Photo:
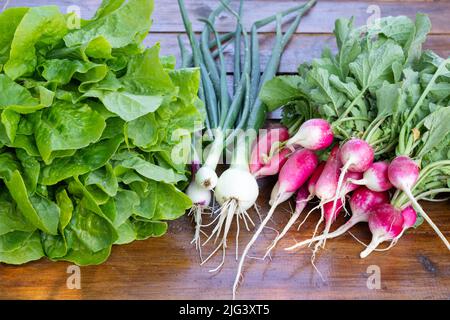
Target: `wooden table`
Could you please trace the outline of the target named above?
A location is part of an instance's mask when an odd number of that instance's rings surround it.
[[[317,220],[317,214],[303,227],[302,233],[290,232],[280,244],[271,261],[248,259],[244,269],[245,277],[238,294],[238,298],[247,299],[450,299],[450,262],[448,251],[426,223],[416,230],[408,232],[392,250],[373,254],[363,261],[357,255],[363,248],[349,235],[328,242],[326,249],[318,255],[316,263],[323,276],[323,280],[310,264],[310,250],[305,249],[295,253],[288,253],[280,249],[297,240],[309,237]],[[70,263],[55,263],[43,260],[22,266],[12,266],[0,265],[0,298],[7,299],[229,299],[237,265],[234,259],[234,238],[230,237],[226,262],[220,273],[212,274],[207,271],[219,262],[220,256],[207,266],[200,267],[198,255],[190,243],[194,229],[189,219],[185,217],[171,224],[168,234],[161,238],[114,247],[110,259],[102,266],[81,267],[81,290],[68,289],[66,285]],[[355,16],[357,25],[364,23],[371,13],[366,12],[370,5],[378,5],[383,16],[404,14],[413,17],[417,11],[428,13],[433,24],[432,33],[425,46],[434,50],[442,56],[450,55],[450,2],[446,1],[375,1],[366,3],[359,1],[320,1],[304,20],[283,58],[280,73],[294,73],[299,63],[319,56],[323,47],[328,46],[335,49],[334,39],[331,34],[335,18]],[[151,34],[146,41],[149,45],[160,40],[164,54],[178,54],[176,35],[184,31],[175,0],[155,0],[154,24]],[[299,3],[299,1],[271,0],[247,0],[245,7],[246,18],[248,22]],[[450,236],[450,211],[449,202],[437,204],[424,204],[425,209],[448,238]],[[185,0],[197,32],[202,26],[195,18],[207,15],[216,4],[216,0]],[[80,3],[83,17],[90,17],[101,0],[70,1],[66,0],[46,0],[47,4],[59,4],[64,10],[70,5]],[[273,38],[273,25],[264,29],[261,38],[262,62],[267,61]],[[276,213],[270,226],[279,230],[289,217],[290,204],[284,204]],[[267,199],[274,181],[268,179],[262,182],[262,192],[259,203],[262,212],[267,212]],[[260,256],[268,242],[274,237],[274,232],[268,229],[261,238],[251,255]],[[368,289],[367,282],[375,267],[381,271],[381,289]],[[230,31],[234,20],[224,13],[218,21],[219,31]],[[354,235],[367,243],[369,239],[367,226],[354,227]],[[10,5],[40,5],[44,1],[32,0],[13,0]],[[250,232],[242,232],[239,242],[241,249],[249,239]],[[229,49],[228,59],[233,54]]]

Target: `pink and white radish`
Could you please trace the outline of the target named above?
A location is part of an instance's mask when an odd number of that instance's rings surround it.
[[[344,177],[344,185],[341,191],[340,198],[345,205],[345,200],[347,195],[360,187],[359,185],[354,183],[355,180],[359,180],[362,178],[363,174],[359,172],[354,172],[348,171]]]
[[[404,219],[404,223],[403,226],[404,230],[406,230],[413,227],[416,223],[417,219],[417,213],[412,206],[409,206],[402,210],[402,215]]]
[[[374,156],[374,152],[371,146],[365,141],[357,138],[353,138],[345,143],[340,150],[340,158],[343,165],[343,171],[344,175],[348,170],[355,172],[365,172],[370,166],[373,162]]]
[[[348,212],[345,206],[345,205],[347,201],[347,197],[348,195],[359,187],[359,185],[352,183],[352,180],[358,180],[362,178],[362,173],[360,173],[348,171],[344,178],[344,184],[341,190],[341,192],[339,196],[339,200],[342,205],[343,209],[347,212],[345,213],[348,214]],[[339,203],[339,201],[336,205],[336,207]],[[327,232],[330,230],[326,231]]]
[[[271,194],[269,201],[269,205],[272,206],[275,202],[277,199],[277,197],[281,197],[277,200],[281,203],[285,202],[286,201],[292,197],[294,195],[295,191],[289,192],[285,192],[280,195],[280,190],[279,192],[280,185],[279,181],[277,181],[272,189]]]
[[[367,257],[370,253],[377,249],[380,244],[385,241],[392,241],[398,237],[403,231],[404,221],[401,211],[390,204],[384,203],[374,207],[369,217],[369,227],[372,234],[372,238],[371,243],[367,246],[365,250],[360,253],[360,257],[363,258]]]
[[[333,207],[335,207],[338,199],[342,197],[342,190],[345,180],[346,175],[348,171],[360,173],[365,172],[372,165],[374,158],[374,151],[372,147],[365,141],[357,138],[353,138],[346,142],[340,149],[339,155],[341,163],[343,164],[339,177],[338,181],[335,195],[333,200]]]
[[[324,204],[324,218],[326,222],[327,228],[324,232],[324,235],[327,235],[329,231],[328,225],[331,226],[331,224],[335,222],[343,207],[343,203],[341,199],[337,199],[337,204],[334,208],[333,206],[333,202],[329,202]]]
[[[295,146],[297,145],[310,150],[320,150],[328,148],[332,144],[334,136],[332,130],[330,123],[323,119],[317,118],[319,119],[311,119],[306,121],[301,125],[296,134],[292,137],[286,142],[285,146]]]
[[[318,228],[325,218],[324,207],[325,204],[333,200],[336,194],[340,170],[342,164],[340,160],[339,153],[340,151],[338,145],[332,148],[323,170],[321,174],[314,187],[315,191],[315,195],[320,199],[320,203],[317,207],[313,209],[320,208],[321,212],[320,218],[317,224],[312,237],[314,237],[317,232]],[[328,210],[336,211],[332,208]]]
[[[339,153],[339,147],[335,146],[331,151],[326,162],[323,170],[315,186],[315,195],[324,203],[325,203],[332,199],[336,194],[338,182],[340,171],[342,164],[340,160]]]
[[[257,174],[262,168],[267,166],[271,160],[271,152],[273,147],[285,141],[289,138],[289,133],[287,128],[283,127],[277,127],[268,129],[262,134],[260,134],[258,138],[253,145],[249,164],[250,172],[257,177],[264,174]]]
[[[406,156],[397,156],[391,163],[388,169],[388,176],[391,183],[398,189],[404,192],[409,199],[411,203],[414,208],[427,222],[434,230],[444,243],[450,251],[450,244],[449,242],[427,214],[425,212],[419,204],[412,193],[412,190],[418,180],[420,171],[419,167],[415,161],[410,158]]]
[[[309,194],[308,198],[307,199],[308,203],[311,199],[313,199],[316,194],[315,189],[317,182],[321,175],[325,167],[326,163],[327,162],[320,162],[316,169],[315,169],[313,173],[308,181],[307,187]],[[303,220],[299,225],[297,229],[298,230],[300,230],[301,226],[305,223],[309,216],[316,208],[313,208],[315,209],[309,211],[306,216]]]
[[[350,193],[358,188],[358,185],[352,183],[346,180],[342,189],[340,197],[336,201],[336,203],[333,201],[328,202],[323,205],[324,211],[324,218],[326,223],[325,228],[323,232],[324,239],[322,243],[324,247],[328,235],[331,228],[332,223],[334,223],[337,217],[344,207],[346,200],[346,196]],[[362,175],[359,173],[348,172],[345,177],[350,179],[353,177],[359,178]]]
[[[315,196],[316,194],[316,188],[317,182],[322,174],[326,164],[326,162],[321,161],[323,162],[320,162],[316,169],[313,173],[310,179],[309,179],[307,188],[311,198]]]
[[[364,186],[362,186],[355,190],[352,195],[349,202],[352,215],[345,225],[349,228],[358,223],[363,222],[368,222],[371,211],[376,205],[382,204],[389,203],[389,193],[385,192],[381,192],[373,191]]]
[[[417,213],[412,206],[407,207],[401,211],[402,216],[404,220],[403,225],[403,229],[401,233],[393,242],[394,245],[398,240],[398,239],[402,237],[405,231],[409,229],[414,227],[417,221]]]
[[[315,194],[315,187],[325,167],[326,163],[327,162],[320,162],[308,181],[307,186],[308,191],[309,195],[307,199],[307,202],[314,198]],[[297,229],[298,230],[300,230],[301,226],[305,223],[309,216],[317,207],[309,211],[306,216],[303,220],[299,225]],[[297,212],[301,213],[299,209],[298,211],[296,206],[296,212]],[[294,215],[291,219],[292,220],[294,219]],[[296,221],[292,222],[293,223]]]
[[[353,184],[350,180],[354,179],[358,179],[361,178],[362,174],[361,173],[351,172],[347,172],[344,179],[345,180],[344,185],[341,191],[340,198],[338,198],[337,202],[336,207],[345,209],[346,199],[347,195],[354,191],[354,190],[358,189],[359,185]],[[325,236],[329,231],[331,226],[331,223],[333,223],[335,219],[334,217],[334,220],[327,220],[327,216],[325,214],[325,220],[327,223],[324,232]],[[334,202],[329,201],[331,202],[326,203],[323,207],[328,206],[330,211],[336,210],[337,214],[341,211],[339,209],[339,211],[335,208],[333,209]]]
[[[415,224],[417,220],[417,214],[415,210],[414,210],[412,206],[407,207],[401,211],[402,216],[404,220],[403,223],[403,227],[402,231],[396,238],[392,240],[390,245],[387,248],[383,249],[378,249],[375,251],[386,251],[390,249],[394,246],[395,246],[399,239],[403,236],[404,232],[413,227],[414,227]]]
[[[320,177],[323,171],[325,166],[325,162],[320,162],[308,181],[307,188],[303,187],[299,189],[298,194],[297,192],[296,207],[294,213],[290,219],[281,233],[276,238],[268,249],[264,257],[264,260],[270,253],[270,252],[287,232],[297,220],[309,201],[315,196],[315,188],[317,181]],[[310,210],[297,229],[298,231],[314,210]],[[271,199],[275,199],[278,192],[277,189],[277,185],[272,191]],[[280,199],[280,202],[285,201],[284,199]],[[274,200],[271,200],[270,203],[272,205]]]
[[[335,238],[341,236],[349,230],[355,225],[361,222],[368,222],[370,213],[373,207],[380,204],[389,202],[389,194],[386,192],[378,192],[372,191],[363,186],[358,188],[353,192],[349,202],[352,214],[350,219],[344,224],[334,231],[326,235],[323,234],[319,236],[297,243],[296,245],[286,249],[287,250],[293,250],[302,246],[308,245],[312,242]]]
[[[239,263],[236,277],[233,288],[233,297],[234,299],[242,272],[243,265],[250,249],[257,239],[260,234],[271,218],[274,212],[277,207],[285,197],[285,193],[292,193],[296,191],[305,183],[315,170],[318,164],[318,159],[315,153],[306,149],[300,149],[292,154],[280,171],[278,181],[277,193],[270,210],[265,218],[254,234],[244,250]]]
[[[284,148],[278,153],[272,156],[268,162],[261,167],[255,172],[253,174],[257,179],[263,177],[270,176],[278,174],[279,171],[285,163],[287,161],[288,157],[292,152],[289,148]]]
[[[388,176],[388,172],[389,164],[387,161],[376,162],[372,163],[368,169],[364,173],[362,179],[358,180],[352,180],[352,183],[360,185],[364,185],[368,188],[373,191],[381,192],[386,191],[392,188],[393,186],[390,181]]]
[[[314,248],[312,258],[312,262],[314,262],[316,252],[317,252],[320,246],[324,247],[330,231],[332,225],[335,221],[337,217],[344,208],[346,200],[346,195],[357,189],[358,185],[354,184],[346,180],[357,179],[361,178],[361,173],[356,173],[348,172],[345,177],[345,182],[343,188],[341,188],[341,193],[339,197],[337,197],[336,201],[332,200],[320,205],[322,214],[320,219],[315,229],[311,238],[305,241],[299,243],[286,249],[287,250],[293,250],[305,244],[306,243],[310,244],[317,241],[317,243]],[[323,232],[321,236],[316,237],[317,231],[319,226],[324,219],[325,221],[325,227]]]

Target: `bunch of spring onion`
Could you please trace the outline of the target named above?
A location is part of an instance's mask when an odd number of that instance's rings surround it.
[[[219,266],[212,271],[218,270],[224,263],[227,235],[235,218],[239,229],[239,220],[243,220],[247,228],[253,222],[247,212],[254,205],[259,193],[255,177],[249,171],[249,149],[258,131],[266,120],[267,108],[259,98],[260,91],[264,84],[276,75],[282,54],[290,39],[297,29],[304,14],[315,4],[314,0],[261,20],[254,22],[248,32],[242,21],[243,5],[242,0],[237,11],[230,7],[230,0],[221,0],[220,5],[205,19],[200,19],[205,25],[199,40],[195,35],[183,0],[178,0],[179,6],[190,44],[191,54],[179,40],[184,67],[191,65],[201,69],[201,86],[198,95],[204,103],[207,115],[206,120],[206,134],[211,142],[206,146],[207,154],[202,164],[197,170],[193,170],[193,179],[187,191],[194,203],[194,220],[197,226],[194,241],[201,248],[200,237],[202,233],[202,215],[211,198],[212,190],[219,205],[218,214],[210,225],[214,225],[213,230],[204,244],[213,239],[220,240],[217,248],[201,263],[205,263],[221,249],[223,250],[223,259]],[[265,68],[261,71],[258,33],[258,29],[273,22],[276,22],[276,37],[271,56]],[[219,34],[215,27],[215,19],[225,10],[236,18],[236,29],[233,33]],[[234,47],[234,65],[232,90],[228,89],[224,52],[224,48],[232,43]],[[231,166],[219,177],[216,172],[217,165],[228,149],[232,154]],[[296,15],[284,34],[282,30],[282,19],[290,15]],[[239,251],[236,245],[236,256]]]

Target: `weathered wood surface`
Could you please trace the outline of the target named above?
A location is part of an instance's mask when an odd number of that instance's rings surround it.
[[[381,16],[388,16],[405,15],[413,17],[419,12],[428,13],[433,23],[433,33],[442,34],[450,33],[450,25],[447,19],[450,13],[450,3],[446,1],[340,1],[318,1],[311,14],[305,17],[298,32],[319,34],[332,32],[335,19],[342,17],[355,17],[355,23],[359,25],[365,23],[368,17],[373,14],[375,6],[379,6]],[[155,0],[154,24],[151,32],[184,32],[184,27],[179,13],[177,1],[171,0]],[[267,16],[299,4],[305,1],[283,0],[246,0],[244,7],[246,25],[250,26],[252,22]],[[77,5],[81,8],[82,17],[87,18],[91,17],[102,0],[83,0],[79,1],[71,0],[11,0],[9,6],[54,4],[66,9],[70,6]],[[186,6],[192,19],[194,31],[200,31],[204,24],[196,19],[207,16],[217,5],[218,1],[214,0],[185,0]],[[231,15],[224,13],[218,18],[217,27],[219,31],[229,31],[234,30],[234,19]],[[261,30],[268,32],[273,32],[273,26],[268,26]]]
[[[307,248],[294,253],[285,252],[281,249],[294,243],[294,239],[302,240],[310,236],[318,217],[316,213],[300,232],[290,231],[275,251],[271,262],[248,259],[244,269],[245,277],[238,294],[239,299],[450,299],[450,259],[444,246],[427,225],[408,233],[390,252],[378,252],[363,260],[357,256],[364,249],[349,235],[327,242],[326,249],[317,256],[316,265],[322,274],[324,281],[310,264],[311,251]],[[190,243],[194,227],[186,217],[172,224],[167,235],[161,238],[138,242],[128,245],[114,247],[110,258],[104,265],[81,268],[81,290],[68,289],[66,283],[71,274],[67,274],[68,263],[55,263],[43,260],[18,267],[12,266],[0,266],[0,298],[7,299],[222,299],[231,299],[231,287],[234,280],[237,264],[234,258],[235,241],[231,235],[225,265],[218,274],[210,274],[208,270],[215,267],[221,261],[219,256],[206,266],[200,267],[198,255]],[[448,203],[423,206],[438,225],[443,227],[446,237],[450,236],[450,219]],[[289,217],[289,205],[285,204],[277,211],[270,226],[280,230]],[[267,229],[251,255],[259,257],[276,233]],[[368,290],[367,281],[374,267],[381,271],[381,290]],[[366,243],[370,240],[367,226],[354,227],[353,234]],[[269,188],[264,188],[264,192],[259,202],[262,212],[267,212],[268,208],[265,204],[269,195]],[[249,240],[250,232],[243,231],[239,241],[241,248]],[[254,211],[251,217],[258,221]]]
[[[327,248],[317,256],[316,264],[323,276],[323,280],[310,264],[311,251],[307,248],[293,254],[281,250],[296,240],[302,240],[310,236],[317,220],[317,213],[304,226],[301,232],[290,231],[275,251],[271,262],[248,259],[244,269],[245,277],[239,291],[238,298],[247,299],[450,299],[450,261],[448,252],[426,223],[418,229],[407,233],[390,252],[377,252],[362,261],[357,255],[364,248],[349,235],[327,242]],[[169,233],[164,237],[113,248],[112,256],[104,265],[81,268],[81,290],[71,290],[66,287],[69,263],[55,263],[44,260],[21,266],[0,265],[0,299],[231,299],[231,287],[234,280],[237,264],[234,258],[235,242],[233,229],[230,237],[226,263],[220,273],[212,274],[207,272],[221,261],[219,256],[206,266],[200,267],[198,255],[190,243],[194,229],[186,216],[171,224]],[[383,16],[404,14],[413,17],[417,11],[428,13],[433,24],[432,33],[425,47],[434,50],[444,57],[450,55],[450,1],[376,1],[372,2],[352,1],[320,1],[304,20],[283,58],[280,73],[294,73],[299,63],[319,56],[323,46],[336,47],[331,34],[335,18],[355,16],[357,25],[364,23],[370,14],[366,12],[369,5],[378,4]],[[178,54],[176,35],[184,30],[175,0],[155,0],[154,24],[151,34],[146,41],[150,45],[157,41],[161,42],[163,54]],[[301,2],[281,0],[246,0],[246,18],[249,22]],[[79,5],[82,9],[82,15],[87,18],[92,15],[100,0],[71,1],[67,0],[11,0],[10,6],[53,4],[60,5],[64,10],[71,5]],[[446,236],[450,238],[450,207],[448,202],[440,203],[428,203],[423,206]],[[218,1],[212,0],[185,0],[197,32],[203,26],[195,19],[207,15]],[[262,63],[268,60],[273,39],[273,26],[268,26],[261,37]],[[290,210],[289,204],[285,204],[276,212],[270,227],[280,230],[288,219]],[[367,288],[368,268],[380,267],[381,275],[381,290],[371,290]],[[269,242],[276,234],[268,228],[250,255],[260,257]],[[262,214],[268,211],[267,203],[273,179],[262,181],[262,192],[259,202]],[[229,31],[233,29],[233,19],[225,14],[219,18],[219,31]],[[352,233],[367,244],[369,238],[367,226],[356,226]],[[241,249],[249,239],[250,232],[242,231],[239,243]],[[228,49],[228,58],[230,71],[232,50]],[[251,216],[257,221],[257,215],[254,211]],[[213,248],[207,247],[205,253]]]

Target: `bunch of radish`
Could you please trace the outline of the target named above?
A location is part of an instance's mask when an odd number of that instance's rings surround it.
[[[204,134],[209,138],[202,165],[195,163],[192,183],[186,191],[194,204],[192,212],[196,224],[194,242],[198,250],[209,241],[217,245],[203,263],[222,251],[222,262],[213,271],[219,270],[224,263],[231,227],[236,224],[236,261],[239,257],[238,239],[242,222],[249,232],[252,226],[257,228],[241,255],[233,288],[234,297],[241,278],[245,260],[253,246],[276,212],[279,205],[295,197],[295,210],[287,223],[272,241],[262,257],[267,258],[291,228],[298,222],[298,231],[313,212],[319,212],[318,222],[310,238],[285,249],[289,251],[313,245],[312,264],[318,251],[325,247],[327,240],[343,235],[357,223],[367,223],[372,234],[372,240],[360,254],[362,259],[375,251],[388,250],[394,246],[409,228],[417,226],[422,219],[428,222],[449,249],[450,244],[417,201],[423,199],[435,199],[438,195],[450,192],[448,181],[450,174],[450,109],[447,96],[436,94],[434,86],[446,87],[450,58],[444,60],[431,53],[422,53],[420,43],[426,37],[416,37],[416,25],[426,30],[429,22],[425,16],[417,15],[415,24],[404,17],[387,17],[386,25],[413,26],[414,46],[387,35],[372,27],[354,28],[351,20],[340,19],[336,22],[339,53],[324,52],[323,57],[299,67],[299,77],[284,76],[275,78],[282,54],[305,14],[315,4],[313,0],[253,23],[248,31],[242,18],[244,1],[240,0],[238,8],[233,9],[231,0],[220,0],[220,5],[209,14],[199,40],[194,32],[183,0],[178,0],[191,49],[190,54],[181,41],[182,65],[201,69],[200,97],[206,109]],[[258,29],[276,22],[276,35],[270,58],[263,70],[260,64]],[[277,174],[278,180],[273,187],[269,204],[271,208],[263,219],[256,204],[259,193],[258,181]],[[226,11],[236,19],[236,31],[220,35],[214,24],[221,13]],[[273,127],[258,136],[268,113],[283,106],[283,123],[286,127]],[[228,74],[224,57],[224,47],[234,42],[233,87],[230,92],[227,83]],[[219,176],[216,171],[219,161],[227,154],[233,155],[230,167]],[[212,221],[206,224],[201,217],[208,211],[213,194],[218,206],[211,211]],[[343,213],[351,213],[350,219],[341,226],[333,227]],[[282,19],[295,13],[296,17],[283,32]],[[257,227],[251,217],[253,207],[262,221]],[[352,57],[341,59],[349,53],[341,51],[352,43]],[[203,242],[199,241],[203,233],[207,239]],[[411,63],[420,56],[421,63]],[[386,247],[379,248],[386,241]]]
[[[310,239],[295,244],[285,249],[291,251],[307,245],[315,244],[312,259],[319,248],[324,247],[327,239],[335,238],[344,234],[357,223],[368,223],[373,239],[359,255],[364,258],[374,251],[387,250],[394,246],[407,229],[414,227],[418,214],[428,222],[450,250],[450,244],[439,229],[421,207],[411,191],[419,179],[420,168],[415,161],[407,156],[398,156],[391,160],[375,161],[374,151],[371,145],[363,139],[353,138],[346,141],[333,143],[333,134],[331,125],[323,119],[310,119],[302,124],[296,133],[290,138],[286,137],[287,129],[282,127],[269,129],[266,134],[261,135],[253,147],[251,158],[251,172],[257,178],[278,174],[278,180],[273,188],[270,202],[271,208],[246,247],[241,257],[233,289],[233,297],[241,278],[244,262],[251,248],[275,212],[276,208],[296,194],[296,205],[295,210],[287,224],[275,238],[264,255],[265,259],[291,227],[295,224],[310,201],[317,197],[320,203],[307,213],[300,226],[314,210],[320,211],[320,218],[313,235]],[[340,213],[347,210],[347,203],[352,215],[347,222],[331,231],[331,227]],[[392,201],[395,189],[405,194],[410,201],[399,207]],[[384,242],[391,242],[386,249],[378,249],[379,245]],[[322,222],[325,222],[321,236],[316,234]],[[319,157],[327,159],[323,162],[319,162]]]

